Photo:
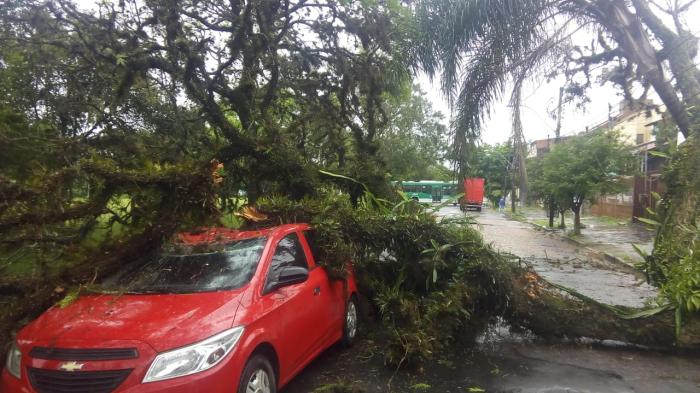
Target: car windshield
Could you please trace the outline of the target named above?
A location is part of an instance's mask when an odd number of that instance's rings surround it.
[[[259,237],[223,244],[190,247],[178,245],[171,245],[145,262],[139,264],[137,268],[126,269],[104,282],[97,290],[103,291],[115,291],[129,293],[186,293],[225,290],[240,288],[250,281],[255,272],[267,239],[263,237]]]

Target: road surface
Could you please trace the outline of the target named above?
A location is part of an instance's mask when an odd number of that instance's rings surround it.
[[[558,234],[535,230],[531,224],[506,219],[503,213],[490,209],[485,209],[480,213],[468,213],[474,216],[485,241],[492,244],[495,249],[514,254],[531,263],[537,272],[549,281],[569,287],[594,299],[611,304],[635,307],[643,307],[646,301],[654,298],[657,294],[656,289],[645,283],[641,276],[621,267],[593,256],[588,250],[563,238]],[[446,207],[439,212],[444,216],[452,216],[462,214],[457,207]]]

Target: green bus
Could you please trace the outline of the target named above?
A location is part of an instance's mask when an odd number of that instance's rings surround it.
[[[408,197],[423,203],[439,203],[448,199],[461,192],[458,188],[458,181],[425,180],[419,181],[406,181],[396,182],[396,183]],[[456,200],[453,204],[457,204]]]

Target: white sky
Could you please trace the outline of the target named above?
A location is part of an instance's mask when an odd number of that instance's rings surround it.
[[[553,137],[557,122],[550,115],[557,105],[560,84],[555,81],[548,83],[540,80],[541,84],[530,82],[524,86],[521,113],[525,139],[529,141]],[[562,135],[569,135],[584,130],[586,125],[590,125],[602,122],[608,118],[609,104],[613,106],[613,111],[617,109],[618,104],[622,99],[618,90],[608,84],[604,86],[594,85],[589,92],[591,100],[583,110],[576,110],[572,105],[565,107],[562,116]],[[483,127],[481,138],[482,142],[492,144],[507,141],[511,134],[511,109],[507,106],[510,95],[510,90],[506,90],[503,99],[493,105],[487,120]],[[445,125],[449,127],[450,108],[441,92],[439,80],[430,81],[426,75],[420,75],[416,80],[425,92],[425,96],[432,104],[434,109],[442,112],[445,117]]]

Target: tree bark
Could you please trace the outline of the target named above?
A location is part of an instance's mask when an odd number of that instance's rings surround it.
[[[561,130],[562,123],[561,121],[562,119],[563,103],[564,87],[562,86],[559,90],[558,102],[557,111],[557,122],[555,132],[555,144],[559,142]]]
[[[580,217],[581,205],[580,203],[576,203],[572,206],[572,210],[574,214],[574,227],[573,232],[576,236],[581,234],[581,226]]]
[[[618,306],[613,307],[598,303],[584,296],[573,296],[559,287],[548,282],[532,271],[522,271],[513,273],[511,287],[508,296],[509,307],[506,317],[511,325],[523,327],[542,337],[563,338],[573,338],[584,337],[601,340],[615,340],[640,345],[669,348],[678,347],[692,349],[696,348],[700,342],[700,325],[696,319],[687,321],[680,336],[676,341],[673,310],[666,310],[650,316],[641,318],[626,318],[619,313],[630,313],[635,310]]]
[[[517,174],[519,181],[519,199],[522,205],[527,204],[528,190],[528,177],[526,164],[527,148],[523,132],[520,109],[522,85],[522,80],[519,80],[516,86],[511,99],[511,104],[513,108],[512,130],[515,153],[514,163],[517,169]]]
[[[560,220],[559,228],[561,229],[565,229],[566,228],[565,219],[565,211],[563,210],[559,210]]]
[[[548,214],[549,224],[549,228],[553,228],[554,226],[554,218],[556,211],[554,204],[551,200],[548,204]]]
[[[644,76],[652,85],[683,134],[687,137],[692,128],[692,123],[685,106],[690,102],[682,102],[678,96],[676,90],[669,80],[664,76],[663,69],[656,50],[651,43],[647,32],[641,22],[628,8],[623,1],[599,0],[595,3],[603,12],[596,15],[597,20],[612,34],[627,58],[638,66],[638,72]],[[636,6],[641,2],[635,1]],[[637,8],[638,12],[643,8]]]

